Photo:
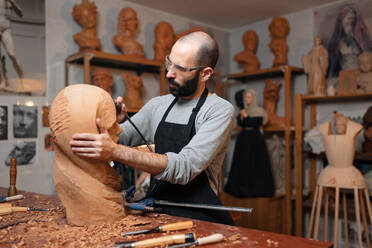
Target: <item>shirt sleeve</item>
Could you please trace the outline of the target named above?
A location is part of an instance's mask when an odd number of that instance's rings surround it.
[[[209,166],[214,159],[219,153],[224,152],[229,142],[233,126],[233,119],[234,113],[233,106],[229,103],[224,101],[216,104],[211,107],[196,120],[196,133],[188,144],[178,153],[167,152],[168,160],[166,168],[163,172],[155,176],[156,179],[167,181],[176,184],[186,184],[198,175]]]

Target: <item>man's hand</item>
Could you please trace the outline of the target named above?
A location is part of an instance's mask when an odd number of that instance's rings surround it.
[[[119,96],[115,101],[115,106],[117,103],[120,107],[120,111],[117,110],[117,122],[120,123],[124,121],[126,114],[127,111],[124,103],[123,102],[123,98]]]
[[[96,119],[96,124],[99,130],[100,134],[84,133],[77,133],[72,136],[72,140],[70,141],[70,145],[72,150],[76,155],[80,156],[93,158],[106,161],[110,161],[113,160],[113,154],[117,144],[113,142],[109,135],[108,131],[104,127],[100,119]]]

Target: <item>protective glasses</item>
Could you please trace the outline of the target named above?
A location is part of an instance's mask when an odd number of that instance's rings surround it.
[[[192,71],[200,69],[203,69],[207,67],[205,66],[199,66],[190,68],[181,66],[176,64],[172,63],[169,58],[169,55],[167,55],[165,59],[165,70],[168,71],[173,70],[171,69],[175,68],[175,70],[183,72]]]

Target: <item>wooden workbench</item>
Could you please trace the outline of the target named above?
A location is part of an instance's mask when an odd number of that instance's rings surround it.
[[[15,213],[8,215],[0,216],[0,225],[4,225],[16,222],[21,220],[26,222],[0,230],[0,248],[9,247],[113,247],[115,242],[126,241],[133,239],[139,240],[149,238],[161,236],[166,234],[161,233],[145,234],[123,238],[121,236],[121,232],[151,228],[156,226],[185,220],[185,219],[168,215],[155,213],[142,215],[134,214],[130,214],[125,218],[111,224],[97,225],[92,225],[81,227],[67,225],[65,217],[65,210],[56,196],[50,196],[27,192],[18,191],[26,197],[22,200],[12,202],[16,206],[23,206],[39,208],[50,208],[51,212],[35,212]],[[252,247],[284,247],[288,248],[295,247],[309,248],[316,247],[331,247],[331,243],[320,242],[297,237],[244,228],[212,223],[203,221],[193,220],[194,226],[191,230],[179,231],[173,233],[181,233],[194,232],[197,238],[207,236],[216,233],[222,233],[225,237],[225,241],[220,243],[202,247],[243,247],[247,248]],[[8,190],[0,187],[0,195],[5,196]]]

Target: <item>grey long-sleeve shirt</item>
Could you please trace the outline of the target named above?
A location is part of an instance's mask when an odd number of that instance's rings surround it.
[[[177,184],[186,184],[198,175],[205,169],[212,189],[217,193],[218,185],[218,178],[230,138],[233,125],[234,108],[229,102],[219,97],[215,94],[210,94],[201,108],[196,117],[195,126],[196,133],[188,144],[179,153],[167,152],[168,162],[165,170],[161,173],[154,176],[156,179],[168,181]],[[153,143],[156,130],[166,110],[174,99],[174,96],[170,95],[159,96],[152,99],[144,105],[140,111],[131,118],[148,142]],[[165,121],[170,123],[187,124],[192,112],[192,109],[196,106],[198,99],[188,100],[179,99],[169,113]],[[127,121],[121,125],[123,131],[120,135],[119,143],[128,146],[136,146],[144,143],[141,138],[129,122]]]

